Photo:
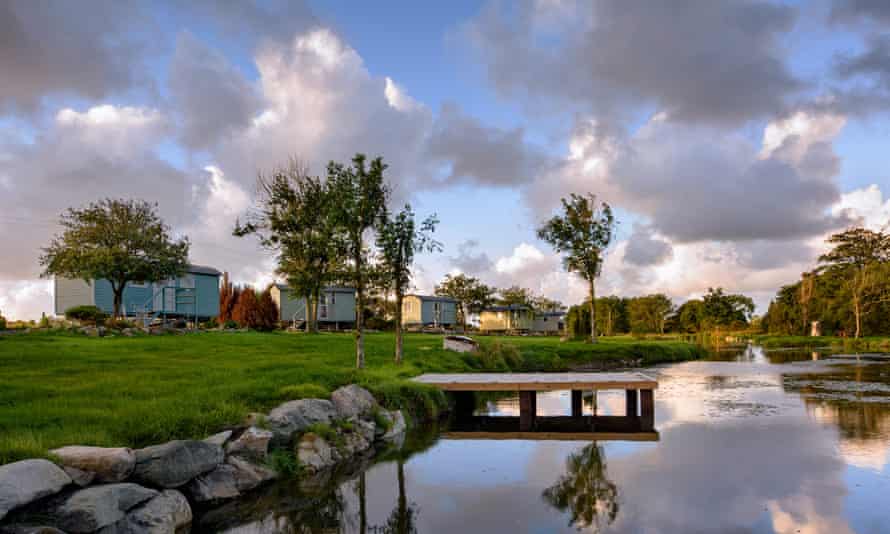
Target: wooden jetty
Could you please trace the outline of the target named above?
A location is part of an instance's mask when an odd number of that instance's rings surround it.
[[[582,414],[582,396],[584,391],[613,390],[626,390],[626,417],[638,417],[641,429],[649,431],[654,427],[654,392],[659,383],[653,378],[638,372],[593,373],[476,373],[454,374],[426,374],[416,377],[415,381],[434,386],[442,390],[455,393],[458,412],[471,413],[475,404],[471,393],[481,391],[503,391],[518,392],[520,403],[520,429],[524,431],[535,427],[536,409],[536,393],[540,391],[550,391],[571,390],[571,416],[580,418]]]

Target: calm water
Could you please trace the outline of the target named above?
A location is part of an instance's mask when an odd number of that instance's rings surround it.
[[[208,515],[203,528],[233,532],[574,532],[660,532],[867,533],[890,532],[890,361],[876,357],[834,356],[788,351],[767,352],[751,347],[743,352],[722,352],[711,361],[688,362],[650,369],[661,381],[656,396],[657,442],[610,441],[606,442],[450,439],[439,435],[413,436],[402,454],[369,466],[359,466],[339,479],[319,482],[320,489],[275,486],[256,499]],[[539,415],[566,415],[570,410],[569,393],[539,394]],[[518,415],[518,399],[504,398],[483,403],[480,414]],[[598,414],[624,414],[624,392],[599,394]],[[592,408],[591,398],[585,398],[586,411]]]

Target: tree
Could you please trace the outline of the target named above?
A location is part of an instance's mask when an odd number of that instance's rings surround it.
[[[385,285],[391,287],[395,294],[395,334],[396,340],[395,363],[401,363],[403,355],[402,314],[402,303],[404,295],[410,285],[412,273],[411,271],[415,254],[425,250],[431,252],[442,249],[441,243],[432,239],[431,235],[435,230],[438,221],[435,215],[429,217],[420,224],[420,228],[416,227],[413,210],[407,205],[393,217],[386,216],[384,221],[378,226],[377,245],[380,251],[381,266],[384,273]]]
[[[535,311],[558,311],[566,309],[562,302],[548,298],[542,295],[540,296],[531,296],[529,304]]]
[[[887,270],[886,266],[890,259],[890,234],[872,231],[864,228],[854,228],[832,235],[827,241],[834,246],[831,251],[819,257],[819,262],[827,269],[844,277],[845,281],[844,286],[850,296],[855,323],[855,338],[861,337],[863,317],[877,304],[890,300],[890,291],[885,274]]]
[[[504,306],[519,305],[533,307],[534,296],[530,290],[516,285],[505,288],[496,290],[498,294],[497,303]]]
[[[356,365],[360,370],[365,365],[364,342],[364,321],[363,316],[366,285],[369,279],[368,250],[365,240],[365,233],[373,228],[379,226],[386,216],[386,204],[389,194],[389,189],[385,182],[384,173],[387,167],[379,157],[374,159],[367,166],[365,154],[357,154],[353,159],[350,167],[331,161],[328,166],[328,182],[332,189],[333,220],[337,229],[343,234],[346,256],[350,262],[346,274],[356,290]]]
[[[237,285],[230,283],[228,272],[224,272],[220,290],[220,296],[219,315],[217,319],[220,325],[224,325],[228,321],[233,320],[232,314],[240,294],[241,290]]]
[[[677,329],[684,332],[697,333],[703,330],[705,320],[704,305],[703,301],[699,299],[690,299],[682,304],[676,311],[675,315],[676,317],[675,323]]]
[[[157,206],[143,201],[118,199],[104,199],[80,209],[69,208],[59,219],[64,232],[55,236],[48,247],[42,249],[40,261],[43,277],[57,276],[88,281],[105,278],[111,284],[113,296],[113,316],[118,319],[123,316],[122,303],[124,290],[128,282],[154,282],[177,277],[186,270],[189,245],[187,238],[175,240],[170,235],[170,230],[156,213]]]
[[[598,532],[612,523],[617,516],[619,508],[618,487],[608,478],[603,448],[595,442],[572,454],[566,460],[566,473],[552,486],[543,491],[543,497],[550,504],[561,511],[570,513],[571,517],[568,525],[576,527],[580,530],[589,528],[593,532]]]
[[[459,319],[466,332],[469,314],[478,312],[492,304],[493,300],[494,289],[482,283],[476,278],[467,276],[463,274],[449,275],[445,276],[442,282],[435,287],[435,295],[451,297],[457,301]]]
[[[259,305],[256,293],[252,288],[248,286],[241,291],[232,313],[232,319],[242,328],[255,328],[259,321]]]
[[[605,251],[613,239],[616,222],[610,206],[603,201],[598,207],[595,195],[582,196],[573,193],[569,199],[562,199],[563,215],[552,217],[537,230],[538,237],[552,245],[558,253],[563,254],[563,262],[566,269],[579,275],[589,283],[591,333],[589,342],[596,343],[595,280],[601,272]]]
[[[260,174],[257,179],[258,195],[253,210],[248,213],[246,224],[237,221],[233,234],[237,236],[257,235],[262,246],[277,253],[277,273],[286,279],[291,290],[306,300],[306,324],[308,332],[317,332],[317,309],[321,290],[332,278],[341,266],[344,247],[334,214],[334,201],[333,184],[309,175],[306,166],[292,158],[289,163],[267,175]]]
[[[631,299],[628,304],[628,312],[631,331],[637,333],[664,333],[666,320],[668,316],[673,310],[673,304],[668,296],[662,294],[654,294]]]
[[[704,324],[709,327],[730,327],[747,325],[755,309],[754,301],[749,297],[739,294],[726,294],[723,289],[719,288],[709,288],[707,293],[702,297]]]
[[[602,333],[607,336],[611,336],[617,333],[623,333],[629,330],[626,314],[626,308],[627,304],[626,300],[613,295],[606,297],[597,299],[596,304],[596,313],[597,331]]]

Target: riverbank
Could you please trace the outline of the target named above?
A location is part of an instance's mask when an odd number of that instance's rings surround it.
[[[858,338],[827,336],[812,336],[756,335],[751,338],[752,342],[765,348],[814,348],[829,347],[836,350],[857,351],[873,351],[886,352],[890,351],[890,337],[868,337]]]
[[[307,335],[282,333],[206,332],[182,335],[93,338],[69,333],[41,332],[0,338],[0,362],[5,384],[0,390],[0,464],[26,458],[45,457],[48,450],[71,444],[138,448],[175,439],[199,439],[242,421],[247,413],[266,411],[284,401],[310,397],[327,398],[335,388],[354,382],[368,388],[385,409],[402,410],[409,419],[436,417],[447,403],[440,391],[411,382],[409,378],[427,372],[563,370],[596,362],[628,362],[643,365],[703,357],[702,348],[682,342],[638,341],[631,338],[608,338],[595,345],[578,342],[560,342],[557,338],[531,337],[516,338],[480,337],[481,354],[461,354],[442,350],[442,336],[418,334],[405,336],[405,362],[398,366],[392,363],[393,335],[382,333],[366,336],[367,369],[355,371],[353,336],[346,334]]]

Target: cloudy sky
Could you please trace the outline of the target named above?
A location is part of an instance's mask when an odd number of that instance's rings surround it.
[[[519,284],[572,305],[584,298],[584,284],[564,272],[548,246],[535,238],[534,229],[569,192],[592,192],[616,207],[621,224],[600,282],[600,294],[668,293],[679,303],[717,285],[753,296],[762,310],[777,288],[810,267],[830,232],[858,223],[881,229],[890,219],[890,167],[886,164],[890,127],[890,3],[870,0],[758,1],[681,0],[665,3],[639,0],[492,2],[217,2],[11,1],[0,2],[0,309],[9,318],[32,318],[52,309],[51,283],[41,279],[37,259],[64,209],[104,197],[135,197],[157,202],[164,219],[192,241],[191,261],[228,271],[237,282],[262,283],[271,280],[275,261],[251,240],[231,237],[233,222],[252,202],[256,174],[297,157],[320,174],[329,159],[344,161],[357,151],[385,157],[395,189],[394,202],[411,201],[419,215],[438,213],[444,252],[419,259],[416,288],[427,292],[447,272],[462,271],[499,286]]]

